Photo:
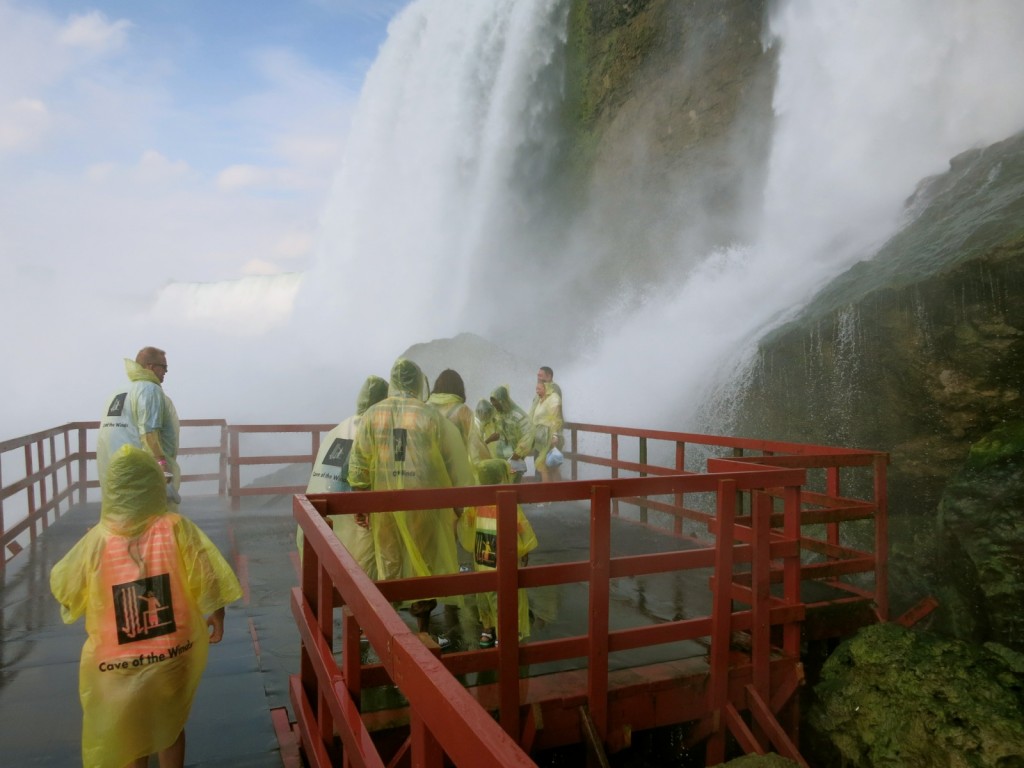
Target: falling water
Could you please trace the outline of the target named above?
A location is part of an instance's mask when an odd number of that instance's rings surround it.
[[[1024,28],[1024,4],[1013,1],[839,0],[776,3],[765,24],[764,46],[778,51],[772,138],[754,235],[729,247],[702,251],[674,219],[657,222],[652,242],[679,244],[666,269],[635,295],[621,301],[612,286],[568,332],[559,325],[575,279],[606,246],[581,216],[552,217],[554,170],[564,148],[558,119],[563,96],[568,0],[418,0],[398,16],[365,85],[345,163],[324,216],[318,263],[304,284],[296,316],[323,329],[340,329],[347,354],[380,369],[410,344],[471,330],[556,367],[575,418],[611,423],[693,425],[700,406],[743,368],[759,337],[794,315],[829,280],[876,250],[899,226],[904,203],[922,178],[944,171],[952,155],[997,141],[1024,127],[1024,93],[1017,81],[1024,59],[1017,33]],[[657,203],[639,187],[605,227],[614,227]],[[550,339],[571,339],[553,350]]]
[[[531,223],[542,209],[559,141],[554,124],[561,106],[568,2],[561,0],[422,0],[413,3],[391,22],[388,39],[369,74],[354,122],[347,157],[337,179],[324,218],[318,261],[303,299],[318,326],[334,323],[346,329],[347,349],[384,370],[396,354],[415,343],[468,331],[486,335],[494,329],[515,327],[531,309],[531,295],[515,285],[516,267],[529,258]]]

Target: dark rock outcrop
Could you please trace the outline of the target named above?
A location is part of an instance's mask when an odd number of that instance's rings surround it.
[[[1024,133],[986,149],[955,158],[947,175],[926,182],[908,204],[908,223],[871,261],[859,264],[827,288],[798,319],[763,340],[756,361],[736,403],[734,429],[738,434],[879,449],[892,453],[889,481],[893,558],[891,587],[897,611],[930,592],[961,602],[969,586],[950,590],[950,573],[968,574],[976,566],[963,550],[955,560],[939,535],[938,503],[949,481],[964,465],[972,446],[997,426],[1020,420],[1024,389]],[[969,627],[962,621],[969,615],[957,607],[958,617],[946,616],[939,621],[960,637],[990,639],[986,626],[1006,625],[1010,616],[976,616]],[[1006,555],[1019,571],[1024,544],[1019,532],[1003,528],[999,535],[1018,536],[1005,541]],[[987,601],[987,610],[997,610],[995,602]]]
[[[1024,657],[997,645],[982,647],[921,632],[910,631],[891,623],[868,627],[841,645],[823,666],[821,680],[814,688],[815,701],[806,716],[805,753],[815,755],[814,765],[873,768],[879,766],[969,766],[999,768],[1024,765]]]

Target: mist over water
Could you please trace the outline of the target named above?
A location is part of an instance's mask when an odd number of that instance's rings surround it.
[[[854,2],[776,3],[766,26],[764,46],[778,48],[778,74],[773,93],[774,122],[764,186],[752,196],[761,206],[740,212],[755,224],[736,228],[754,235],[727,248],[703,249],[698,225],[669,217],[645,224],[644,241],[669,251],[662,274],[631,280],[632,253],[610,253],[606,233],[664,205],[641,185],[616,195],[630,204],[565,217],[549,195],[561,146],[557,117],[563,95],[567,3],[563,0],[419,1],[393,21],[389,37],[365,84],[348,155],[324,214],[318,264],[307,278],[296,316],[303,322],[346,327],[347,352],[368,370],[385,372],[396,355],[412,344],[469,330],[539,364],[551,364],[567,391],[568,415],[577,420],[713,430],[697,420],[709,399],[742,370],[762,334],[793,316],[827,281],[874,252],[899,226],[904,202],[922,178],[944,171],[954,154],[1004,138],[1024,127],[1024,93],[1015,80],[1024,63],[1016,33],[1024,28],[1024,5],[1014,2]],[[602,256],[621,265],[583,298],[574,294]],[[531,380],[512,382],[514,398],[529,399]],[[750,157],[752,169],[765,158]]]
[[[27,385],[15,391],[36,399],[20,410],[46,416],[46,425],[97,417],[102,400],[124,379],[120,360],[148,343],[167,348],[171,365],[167,386],[183,418],[223,417],[237,422],[336,421],[350,414],[361,382],[370,373],[386,375],[395,357],[414,344],[472,331],[525,360],[522,381],[509,381],[515,399],[529,401],[535,366],[550,364],[566,392],[567,416],[573,420],[714,431],[715,424],[701,421],[727,382],[741,375],[761,335],[796,314],[819,288],[858,260],[868,258],[900,226],[904,203],[924,177],[944,172],[953,155],[1000,140],[1024,128],[1024,91],[1017,80],[1024,69],[1024,4],[1013,0],[904,0],[825,0],[773,3],[762,43],[778,54],[770,126],[736,126],[738,135],[753,127],[771,131],[769,144],[739,143],[734,162],[752,168],[734,243],[711,248],[701,217],[664,214],[688,206],[687,190],[645,184],[640,176],[597,175],[591,190],[572,190],[574,209],[559,177],[568,149],[564,129],[568,0],[416,0],[396,16],[362,91],[342,166],[324,206],[315,263],[305,274],[200,286],[185,282],[167,287],[156,299],[133,293],[122,301],[130,311],[94,301],[95,344],[67,356],[103,362],[105,374],[56,398]],[[23,360],[27,383],[39,344],[13,340],[8,358]],[[630,152],[644,158],[646,135],[638,125]]]

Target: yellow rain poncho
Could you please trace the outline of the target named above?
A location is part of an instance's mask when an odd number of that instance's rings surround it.
[[[508,458],[513,454],[523,457],[529,454],[532,443],[529,417],[522,408],[511,399],[508,388],[504,385],[496,388],[491,394],[490,400],[497,413],[497,421],[502,444],[504,452],[503,457]]]
[[[437,409],[424,403],[425,380],[418,366],[409,360],[398,359],[392,369],[388,398],[367,410],[362,419],[350,457],[348,480],[353,489],[385,490],[465,486],[474,484],[474,475],[458,431]],[[458,572],[457,550],[454,534],[455,513],[451,508],[370,514],[370,526],[374,540],[378,579],[392,579]],[[458,603],[457,598],[444,598],[446,602]]]
[[[502,458],[506,455],[502,449],[497,412],[489,400],[480,400],[477,404],[474,416],[474,431],[479,441],[487,446],[488,456],[481,456],[481,461],[491,458]],[[507,454],[511,456],[511,447]],[[497,438],[487,440],[495,436]]]
[[[101,487],[105,484],[107,471],[112,458],[124,444],[145,448],[142,434],[153,433],[157,435],[162,453],[168,462],[168,471],[172,473],[174,489],[180,488],[180,469],[176,460],[178,449],[180,427],[178,415],[172,401],[167,395],[155,373],[133,360],[126,358],[124,364],[129,383],[111,396],[101,417],[97,438],[97,471]],[[169,507],[176,512],[176,504]]]
[[[546,393],[542,400],[538,398],[538,402],[533,412],[531,420],[532,450],[536,452],[535,462],[539,465],[543,465],[549,451],[553,444],[559,444],[563,427],[563,421],[560,395],[555,390],[554,385],[550,382],[546,382],[544,386]]]
[[[60,603],[63,621],[70,624],[85,614],[87,637],[81,654],[79,688],[83,712],[82,751],[84,768],[121,768],[134,759],[169,748],[183,729],[208,656],[208,631],[205,616],[242,596],[239,582],[215,546],[192,521],[168,511],[162,472],[151,455],[141,449],[125,445],[112,458],[104,487],[100,520],[50,572],[51,591]]]
[[[307,486],[306,493],[330,493],[351,491],[347,479],[351,450],[363,413],[371,406],[384,399],[388,392],[388,383],[379,376],[369,376],[362,386],[357,398],[356,414],[346,419],[324,436]],[[332,524],[335,535],[371,578],[376,578],[376,566],[372,534],[368,529],[358,525],[352,515],[333,515],[328,517]],[[300,555],[303,548],[302,529],[298,528],[296,540]]]
[[[486,445],[480,440],[475,428],[475,421],[472,410],[457,395],[433,392],[426,402],[438,409],[447,420],[457,428],[461,439],[466,450],[471,469],[475,462],[490,458],[490,452]]]
[[[458,538],[463,547],[473,555],[474,570],[479,571],[494,570],[497,566],[497,508],[493,505],[467,509],[458,522]],[[508,463],[500,459],[491,459],[478,464],[476,468],[482,485],[508,484],[511,480]],[[518,539],[517,549],[520,560],[539,545],[536,535],[521,507],[517,507]],[[477,604],[480,620],[483,627],[492,629],[496,626],[497,614],[497,593],[491,592],[478,595]],[[529,604],[526,590],[520,588],[518,598],[518,623],[520,640],[530,635]]]

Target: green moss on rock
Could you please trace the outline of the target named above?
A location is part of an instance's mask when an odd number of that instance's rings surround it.
[[[799,764],[788,759],[773,753],[762,755],[751,754],[730,761],[721,765],[729,768],[790,768]]]
[[[823,666],[820,683],[814,687],[815,701],[807,715],[808,739],[823,756],[821,762],[846,766],[970,766],[978,768],[1024,766],[1024,713],[1022,659],[1008,649],[993,650],[902,628],[894,624],[880,624],[865,629],[841,645]]]
[[[966,467],[973,472],[981,471],[990,466],[1009,463],[1024,463],[1024,421],[1005,424],[997,428],[977,442],[971,446]]]

